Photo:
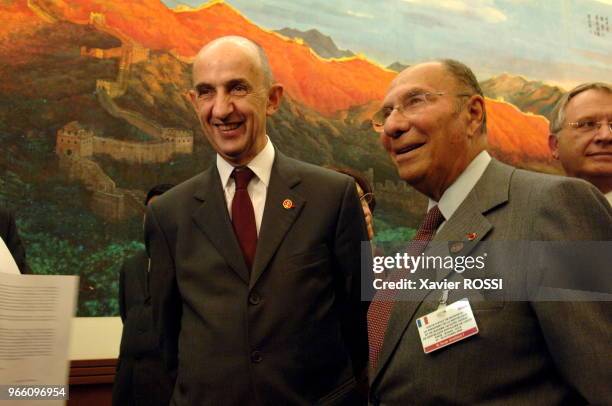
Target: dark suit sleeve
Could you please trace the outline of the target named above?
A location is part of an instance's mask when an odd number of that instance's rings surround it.
[[[2,214],[6,217],[6,227],[3,231],[3,238],[21,273],[24,274],[30,273],[28,265],[27,267],[25,250],[18,234],[14,217],[12,213],[8,211]]]
[[[126,270],[125,268],[126,266],[124,261],[119,272],[119,287],[118,292],[119,290],[118,296],[120,317],[121,317],[123,323],[125,323],[126,317],[126,309],[125,286],[125,282],[126,284],[125,278]]]
[[[174,261],[169,238],[159,223],[154,203],[147,208],[145,227],[145,238],[147,250],[151,259],[151,266],[149,284],[154,326],[157,331],[162,358],[169,374],[174,375],[178,364],[178,338],[180,329],[181,311],[181,299],[176,280]]]
[[[612,351],[612,307],[610,301],[590,302],[581,302],[561,301],[553,302],[537,301],[532,304],[551,355],[561,374],[569,384],[581,394],[589,404],[612,404],[612,368],[610,368],[610,355]],[[546,190],[544,198],[549,202],[536,217],[534,231],[540,240],[550,240],[554,236],[564,235],[563,240],[600,241],[610,241],[612,237],[612,213],[604,198],[592,185],[577,181],[557,185],[551,190]],[[599,270],[609,274],[600,280],[608,286],[598,286],[599,292],[610,292],[610,279],[609,268]],[[575,261],[565,261],[554,258],[550,260],[559,268],[566,264],[575,264]],[[575,267],[559,271],[570,273],[583,272]]]
[[[334,249],[334,258],[340,277],[342,290],[347,300],[344,308],[343,323],[343,333],[345,342],[350,351],[354,371],[357,378],[362,377],[363,371],[367,369],[368,350],[366,317],[368,302],[361,302],[361,279],[360,274],[361,254],[361,241],[368,242],[368,237],[363,212],[358,198],[354,181],[348,177],[345,188],[335,236]]]

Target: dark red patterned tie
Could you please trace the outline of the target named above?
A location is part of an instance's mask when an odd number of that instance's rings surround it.
[[[231,207],[233,228],[244,256],[245,262],[249,270],[251,270],[255,255],[257,243],[257,233],[255,217],[253,205],[247,190],[247,186],[255,174],[247,167],[238,167],[231,173],[235,181],[235,193],[233,198]]]
[[[370,366],[373,370],[376,366],[383,344],[384,338],[388,323],[395,301],[395,297],[396,291],[391,289],[377,291],[368,311],[368,324],[369,358]],[[423,252],[433,237],[437,229],[443,223],[444,218],[437,205],[429,210],[412,241],[408,244],[407,253],[412,256],[418,256]],[[394,281],[398,281],[406,276],[411,270],[406,269],[399,272],[392,273],[389,280]]]

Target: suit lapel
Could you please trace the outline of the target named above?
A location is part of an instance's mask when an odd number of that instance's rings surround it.
[[[426,251],[427,256],[468,255],[483,238],[492,230],[492,226],[484,214],[508,201],[510,178],[514,169],[493,159],[479,181],[461,204],[453,216],[444,225],[434,238],[433,243]],[[396,302],[393,308],[385,335],[383,346],[372,380],[373,385],[391,356],[422,302],[433,291],[420,289],[411,293],[409,299]],[[449,255],[449,245],[455,243],[461,243],[461,249]],[[449,275],[451,271],[439,273],[436,279],[441,280]]]
[[[266,268],[290,228],[300,213],[306,201],[294,188],[302,181],[290,160],[277,150],[273,165],[266,197],[266,201],[259,235],[257,248],[250,280],[250,289],[254,286]],[[291,207],[287,208],[283,203],[291,201]]]
[[[225,198],[221,183],[219,174],[215,164],[211,168],[202,174],[202,180],[201,185],[197,188],[194,198],[202,203],[193,213],[192,218],[201,231],[205,234],[233,271],[247,284],[249,283],[249,272],[244,261],[241,249],[234,233],[229,215]]]
[[[461,205],[458,210],[462,214],[459,216],[453,216],[433,239],[433,243],[434,249],[430,253],[428,249],[427,255],[456,256],[467,256],[491,230],[492,226],[476,204],[478,198],[475,193],[470,193]],[[446,270],[443,272],[438,272],[437,280],[441,280],[447,277],[454,270]],[[453,250],[449,250],[452,245]]]

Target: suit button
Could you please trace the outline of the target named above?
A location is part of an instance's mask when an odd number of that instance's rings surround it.
[[[254,363],[259,363],[263,360],[261,352],[256,350],[251,353],[251,361]]]
[[[258,293],[254,292],[250,294],[249,299],[249,303],[253,305],[257,305],[260,303],[261,299],[260,295]]]

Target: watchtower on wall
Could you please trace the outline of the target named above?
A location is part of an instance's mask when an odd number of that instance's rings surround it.
[[[193,132],[189,130],[180,129],[176,128],[169,128],[167,127],[162,129],[161,137],[163,141],[174,144],[174,152],[178,153],[191,154],[193,151]]]
[[[61,156],[77,157],[81,158],[90,157],[94,154],[94,136],[93,132],[84,128],[81,124],[76,121],[72,121],[57,131],[56,144],[56,155]]]
[[[94,25],[98,24],[100,25],[104,25],[106,24],[105,15],[102,13],[90,12],[89,19],[90,24]]]
[[[145,62],[149,60],[150,51],[149,49],[137,44],[134,44],[131,49],[131,63],[135,64],[141,62]]]

